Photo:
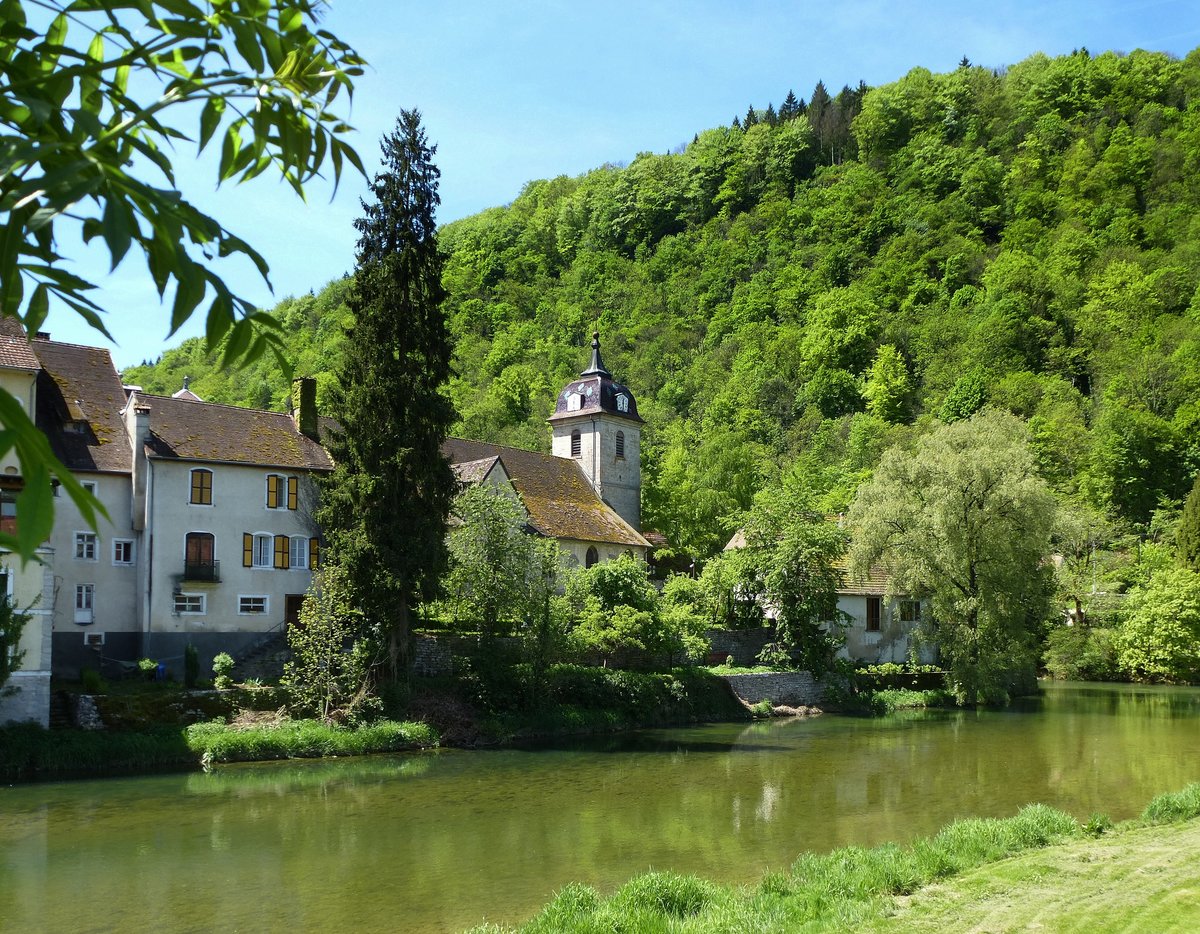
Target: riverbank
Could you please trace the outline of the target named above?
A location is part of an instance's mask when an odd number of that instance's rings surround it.
[[[1200,783],[1154,799],[1137,819],[1113,828],[1104,818],[1094,817],[1082,826],[1066,813],[1043,805],[1029,805],[1012,818],[963,820],[905,847],[887,844],[869,849],[847,847],[828,854],[804,854],[787,873],[770,873],[756,886],[735,888],[684,875],[655,872],[636,877],[605,899],[588,886],[570,884],[529,923],[518,929],[486,925],[473,929],[474,933],[637,930],[644,931],[779,930],[1010,930],[1045,927],[1062,930],[1195,930],[1200,928],[1200,888],[1195,867],[1200,850]]]
[[[196,770],[215,763],[350,756],[415,750],[439,745],[437,732],[425,723],[382,721],[352,729],[332,726],[309,720],[291,720],[265,725],[206,722],[184,727],[165,726],[139,731],[46,730],[30,725],[16,725],[0,728],[0,781],[7,782]]]

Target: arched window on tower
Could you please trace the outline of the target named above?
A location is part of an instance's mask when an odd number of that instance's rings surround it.
[[[571,436],[571,457],[578,458],[582,456],[581,445],[581,432],[577,429],[572,431]]]
[[[597,564],[599,560],[598,550],[593,546],[588,547],[585,557],[585,568],[590,568]]]
[[[617,431],[615,438],[616,459],[624,459],[625,455],[625,439],[623,431]]]

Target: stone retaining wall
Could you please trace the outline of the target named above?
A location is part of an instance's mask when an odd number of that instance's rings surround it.
[[[784,706],[795,707],[820,705],[825,699],[825,685],[815,679],[808,671],[727,675],[723,677],[737,696],[747,703],[754,704],[766,699],[774,706]]]
[[[413,673],[421,677],[440,677],[452,675],[454,665],[452,651],[449,643],[432,636],[415,636],[414,643]]]
[[[775,638],[775,630],[773,626],[764,626],[751,629],[733,630],[712,628],[706,631],[706,635],[711,645],[709,664],[723,664],[731,655],[735,667],[752,667],[756,665],[758,656],[766,645]]]
[[[10,721],[21,722],[32,721],[46,728],[49,723],[50,691],[50,673],[46,671],[36,671],[28,672],[19,670],[12,673],[7,686],[17,690],[8,697],[0,698],[0,725]]]

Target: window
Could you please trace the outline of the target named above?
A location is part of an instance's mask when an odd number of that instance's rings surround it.
[[[570,437],[571,451],[571,457],[576,458],[581,457],[581,434],[579,430],[573,430]]]
[[[298,506],[298,478],[272,474],[267,476],[266,501],[266,508],[296,510]]]
[[[134,542],[131,540],[119,539],[113,539],[113,556],[112,560],[114,565],[132,565],[134,562]]]
[[[97,557],[97,537],[95,533],[87,532],[76,532],[74,536],[74,555],[77,560],[95,561]]]
[[[567,411],[579,411],[581,408],[583,396],[578,393],[572,392],[567,395],[567,403],[566,407]]]
[[[94,497],[97,491],[97,484],[93,481],[83,481],[80,485],[86,493]]]
[[[76,586],[75,597],[74,622],[81,625],[87,625],[94,622],[94,609],[95,587],[94,583],[84,583]]]
[[[213,475],[211,470],[200,468],[191,470],[190,504],[203,505],[212,505],[212,483]]]
[[[868,597],[866,605],[866,630],[869,632],[876,632],[880,631],[881,625],[881,604],[882,602],[880,597]]]
[[[622,413],[628,413],[629,397],[623,394],[616,395],[616,406],[618,411]]]
[[[295,536],[290,539],[290,547],[289,566],[293,569],[306,569],[308,564],[309,538],[301,536]]]
[[[916,600],[904,600],[900,602],[900,618],[903,623],[914,623],[919,621],[921,617],[920,612],[920,602]]]
[[[243,615],[254,614],[259,615],[268,613],[268,597],[264,595],[257,595],[253,596],[239,596],[239,607],[238,612]]]
[[[244,567],[268,568],[273,566],[273,540],[271,535],[264,533],[244,533],[243,542],[243,563]]]
[[[316,569],[319,565],[319,548],[320,550],[319,540],[316,536],[309,539],[309,568]]]
[[[585,557],[585,567],[590,568],[597,564],[599,560],[599,555],[597,550],[594,546],[590,546],[587,550]]]
[[[616,458],[620,459],[624,459],[625,455],[625,439],[622,431],[618,431],[615,438]]]
[[[206,611],[206,595],[201,593],[175,593],[173,609],[175,614],[188,615],[203,615]]]
[[[19,492],[13,489],[5,488],[0,490],[0,532],[11,534],[16,534],[16,498]],[[53,488],[57,491],[58,485]]]

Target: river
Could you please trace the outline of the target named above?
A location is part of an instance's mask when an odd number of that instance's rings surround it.
[[[1080,817],[1101,810],[1116,820],[1135,816],[1152,796],[1200,779],[1200,689],[1047,684],[1041,697],[1001,711],[911,713],[876,719],[833,717],[647,731],[529,749],[457,750],[333,761],[224,766],[210,773],[37,784],[0,788],[0,931],[456,931],[485,920],[513,923],[525,919],[567,882],[578,880],[608,891],[643,869],[670,869],[728,882],[752,881],[769,869],[786,868],[799,852],[929,835],[957,816],[1009,816],[1025,803],[1040,800]]]

